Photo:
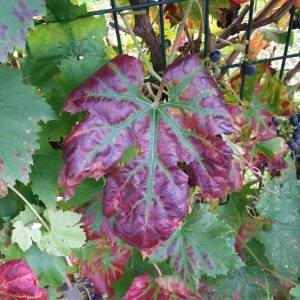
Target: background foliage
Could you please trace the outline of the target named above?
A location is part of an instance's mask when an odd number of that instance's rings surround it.
[[[157,71],[152,48],[138,37],[138,13],[119,14],[124,55],[119,55],[115,34],[109,23],[112,19],[111,14],[93,16],[87,12],[106,8],[106,2],[58,0],[35,1],[15,0],[5,4],[0,16],[0,105],[1,143],[0,154],[0,295],[5,299],[56,299],[63,283],[67,282],[70,293],[73,287],[69,277],[73,274],[88,278],[99,298],[118,299],[246,299],[299,299],[300,255],[300,205],[298,173],[298,150],[289,148],[291,140],[300,143],[296,133],[300,131],[298,70],[300,66],[296,59],[287,62],[285,69],[271,62],[281,44],[294,44],[299,18],[300,1],[209,1],[210,5],[205,10],[205,1],[187,1],[164,5],[165,36],[161,38],[157,5],[142,14],[153,28],[153,43],[165,42],[166,69]],[[209,53],[218,48],[222,57],[218,62]],[[254,73],[247,77],[246,70],[248,65],[256,65]],[[254,32],[247,31],[246,21],[252,23]],[[136,4],[123,0],[118,5]],[[210,30],[204,35],[207,24]],[[205,21],[205,11],[209,18]]]

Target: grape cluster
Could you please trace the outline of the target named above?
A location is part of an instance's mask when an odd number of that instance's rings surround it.
[[[292,115],[289,119],[285,119],[273,118],[273,121],[277,129],[277,131],[278,135],[284,137],[289,147],[292,151],[297,151],[299,147],[300,143],[300,115]]]
[[[87,299],[99,300],[103,300],[102,296],[98,295],[93,289],[92,285],[88,280],[87,278],[83,278],[81,281],[81,285],[79,285],[79,291],[84,294],[87,294],[87,291],[89,294],[89,298]]]

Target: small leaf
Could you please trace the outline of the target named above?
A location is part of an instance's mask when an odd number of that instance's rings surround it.
[[[243,263],[237,255],[232,244],[230,244],[230,234],[233,230],[224,222],[218,219],[216,215],[208,212],[209,205],[199,205],[192,213],[187,216],[183,225],[173,233],[167,242],[166,247],[158,247],[158,253],[164,249],[170,258],[170,262],[178,275],[185,283],[188,288],[197,293],[198,278],[203,275],[214,276],[218,274],[224,274],[243,265]],[[156,254],[151,256],[151,262],[156,262]]]
[[[133,299],[140,300],[150,299],[161,300],[165,299],[169,300],[170,298],[165,294],[163,289],[159,287],[159,286],[151,276],[147,274],[146,274],[136,277],[133,282],[131,286],[124,296],[123,295],[122,300],[129,300]]]
[[[283,156],[285,148],[285,140],[282,138],[278,137],[270,140],[257,142],[254,146],[251,153],[252,157],[257,157],[260,153],[264,155],[267,159],[272,160],[275,156],[279,154],[279,155]]]
[[[198,300],[200,296],[197,296],[192,292],[188,289],[186,287],[183,282],[178,281],[178,279],[174,276],[162,276],[164,277],[160,277],[156,278],[156,282],[160,287],[164,289],[165,293],[166,294],[170,294],[170,299],[187,300]],[[203,283],[199,286],[198,291],[201,295],[201,291],[207,286]]]
[[[90,235],[90,231],[93,220],[92,215],[82,218],[85,224],[85,229],[87,233],[87,242],[83,248],[75,252],[75,256],[79,259],[79,267],[78,272],[81,277],[88,277],[97,293],[102,294],[107,293],[109,297],[114,297],[114,292],[112,287],[112,283],[120,279],[124,273],[125,269],[125,265],[132,252],[130,248],[121,246],[116,242],[116,237],[113,233],[108,220],[104,220],[99,229]]]
[[[263,33],[264,39],[268,41],[272,41],[279,44],[285,44],[287,40],[288,32],[283,30],[280,30],[272,28],[260,28],[259,31]],[[294,42],[293,33],[291,33],[291,37],[289,40],[290,45],[293,45]]]
[[[2,300],[8,300],[12,299],[19,300],[45,300],[49,299],[47,291],[41,288],[37,284],[38,278],[34,272],[30,269],[27,263],[23,260],[13,260],[0,265],[0,296]]]
[[[248,188],[245,185],[241,192],[233,193],[230,195],[230,199],[228,203],[217,207],[217,212],[220,217],[237,232],[241,226],[249,216],[247,209],[247,207],[251,207],[253,201],[248,198],[251,195],[255,196],[255,190]]]
[[[124,295],[129,288],[135,277],[140,276],[138,275],[149,274],[155,279],[158,275],[157,271],[153,265],[154,264],[148,263],[149,259],[143,259],[141,252],[138,248],[133,248],[133,252],[127,262],[125,266],[125,270],[124,274],[121,279],[113,283],[113,287],[116,299],[120,299],[122,295]],[[159,263],[157,264],[159,268],[164,276],[171,275],[172,271],[168,263],[164,262],[165,263]]]
[[[18,221],[21,221],[24,225],[25,226],[29,225],[36,221],[37,221],[37,217],[33,212],[27,205],[24,210],[19,213],[15,218],[11,220],[12,224],[13,224]],[[43,213],[43,208],[37,205],[33,204],[32,205],[32,206],[36,212],[40,215]]]
[[[40,242],[41,236],[41,231],[37,228],[29,228],[28,226],[24,226],[22,222],[18,221],[13,224],[14,228],[12,232],[12,236],[11,239],[12,243],[17,243],[21,249],[25,252],[28,248],[29,249],[32,244],[32,240],[38,243]]]
[[[0,90],[0,119],[1,133],[0,142],[1,146],[0,163],[0,178],[7,184],[14,185],[16,180],[18,180],[26,184],[29,182],[30,163],[32,165],[32,156],[34,151],[40,147],[37,141],[37,133],[40,129],[37,124],[40,120],[47,121],[56,118],[50,107],[45,102],[43,98],[34,93],[34,89],[21,83],[21,71],[4,65],[0,65],[0,85],[6,88]]]
[[[72,250],[78,248],[82,247],[85,242],[85,235],[83,230],[78,223],[80,221],[81,215],[73,212],[65,212],[61,210],[57,211],[53,211],[50,209],[45,209],[44,216],[50,225],[51,231],[49,232],[43,232],[40,243],[38,243],[38,247],[43,251],[45,250],[50,254],[60,256],[66,256],[71,254]]]

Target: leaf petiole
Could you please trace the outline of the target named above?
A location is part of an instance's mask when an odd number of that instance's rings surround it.
[[[34,208],[29,202],[22,194],[9,184],[7,184],[8,189],[9,188],[17,194],[26,204],[36,216],[40,221],[45,228],[46,228],[48,232],[51,232],[51,230],[45,222],[37,212]]]
[[[160,277],[164,276],[163,275],[160,269],[156,263],[153,263],[153,265],[155,268]]]

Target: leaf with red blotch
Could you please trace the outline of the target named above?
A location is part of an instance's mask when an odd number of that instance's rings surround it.
[[[132,299],[139,300],[188,300],[196,300],[200,298],[189,290],[183,283],[178,281],[175,276],[170,276],[158,277],[154,279],[148,274],[144,274],[136,277],[133,281],[129,289],[126,293],[122,298],[122,300],[128,300]],[[204,289],[206,285],[204,283],[201,285],[199,285],[199,292],[201,293]]]
[[[29,1],[23,0],[13,0],[11,1],[1,1],[0,20],[0,35],[1,39],[0,48],[0,62],[4,62],[7,57],[8,52],[12,52],[15,46],[21,49],[23,49],[25,45],[27,35],[30,27],[33,27],[34,23],[33,17],[45,14],[45,0],[33,0]]]
[[[96,213],[89,216],[83,217],[81,221],[85,224],[84,228],[88,236],[86,245],[74,254],[79,261],[79,267],[78,274],[83,277],[88,277],[97,293],[101,295],[107,293],[109,297],[113,297],[114,295],[112,283],[118,280],[123,276],[126,262],[132,253],[130,248],[120,246],[117,242],[108,220],[103,220],[100,229],[92,232],[92,226],[93,222],[96,217]]]
[[[233,229],[223,221],[217,219],[216,215],[209,212],[209,205],[197,205],[194,209],[192,213],[187,216],[183,225],[173,233],[173,234],[168,240],[165,247],[160,247],[150,256],[150,262],[155,263],[161,261],[170,256],[170,263],[178,275],[189,289],[195,293],[198,293],[198,279],[203,275],[214,277],[219,274],[224,274],[243,265],[243,263],[238,256],[230,242]]]
[[[169,295],[165,293],[163,289],[156,283],[154,278],[147,274],[144,274],[139,276],[135,278],[126,294],[122,297],[122,300],[129,300],[133,299],[138,300],[169,300],[171,299]]]
[[[244,118],[243,130],[241,138],[244,139],[257,137],[263,129],[267,129],[272,126],[267,122],[271,116],[290,116],[293,110],[293,106],[289,98],[286,86],[277,78],[274,75],[275,70],[270,67],[270,64],[266,63],[257,65],[257,73],[253,76],[246,76],[246,80],[244,88],[244,106],[242,109],[242,113],[241,118]],[[234,77],[231,81],[232,86],[239,95],[241,84],[242,76],[241,74]],[[271,127],[272,131],[275,131],[275,127]]]
[[[48,292],[37,285],[38,278],[34,272],[30,269],[27,263],[23,260],[11,260],[0,265],[0,296],[1,300],[40,300],[48,300]]]
[[[75,188],[85,177],[93,177],[97,180],[105,174],[109,174],[103,193],[103,214],[108,218],[116,214],[114,227],[116,234],[129,244],[141,248],[150,248],[167,239],[178,226],[189,210],[188,200],[189,196],[188,178],[200,187],[204,196],[208,198],[215,198],[225,196],[234,181],[229,177],[232,167],[232,150],[222,139],[215,136],[221,134],[229,134],[235,131],[231,123],[231,118],[224,99],[215,82],[196,55],[188,56],[175,62],[166,69],[163,78],[169,93],[169,100],[155,104],[141,94],[144,77],[144,70],[140,61],[127,55],[120,55],[105,65],[76,89],[72,92],[63,109],[73,114],[80,111],[89,111],[89,116],[78,124],[63,145],[64,166],[60,174],[59,182],[66,190],[66,197],[71,198]],[[140,149],[138,156],[133,158],[127,165],[114,169],[124,152],[130,145]],[[184,165],[184,172],[178,165]]]
[[[156,278],[156,282],[160,287],[164,289],[165,293],[172,295],[171,299],[190,300],[196,300],[200,297],[196,295],[185,286],[183,282],[179,282],[177,278],[174,276],[162,276],[164,277],[160,277]],[[204,289],[205,289],[206,285],[205,283],[199,283],[198,287],[198,291],[200,295]]]
[[[231,106],[230,111],[233,117],[235,127],[239,133],[238,137],[235,142],[240,142],[245,151],[244,158],[254,167],[261,168],[262,161],[267,161],[269,170],[271,173],[287,166],[283,159],[283,155],[287,148],[286,144],[282,138],[277,137],[276,128],[272,120],[273,116],[290,116],[294,107],[289,99],[286,88],[282,82],[273,76],[273,69],[267,64],[262,64],[257,69],[256,76],[246,76],[246,80],[244,93],[243,106]],[[241,74],[232,79],[231,83],[235,91],[239,94],[241,83]]]

